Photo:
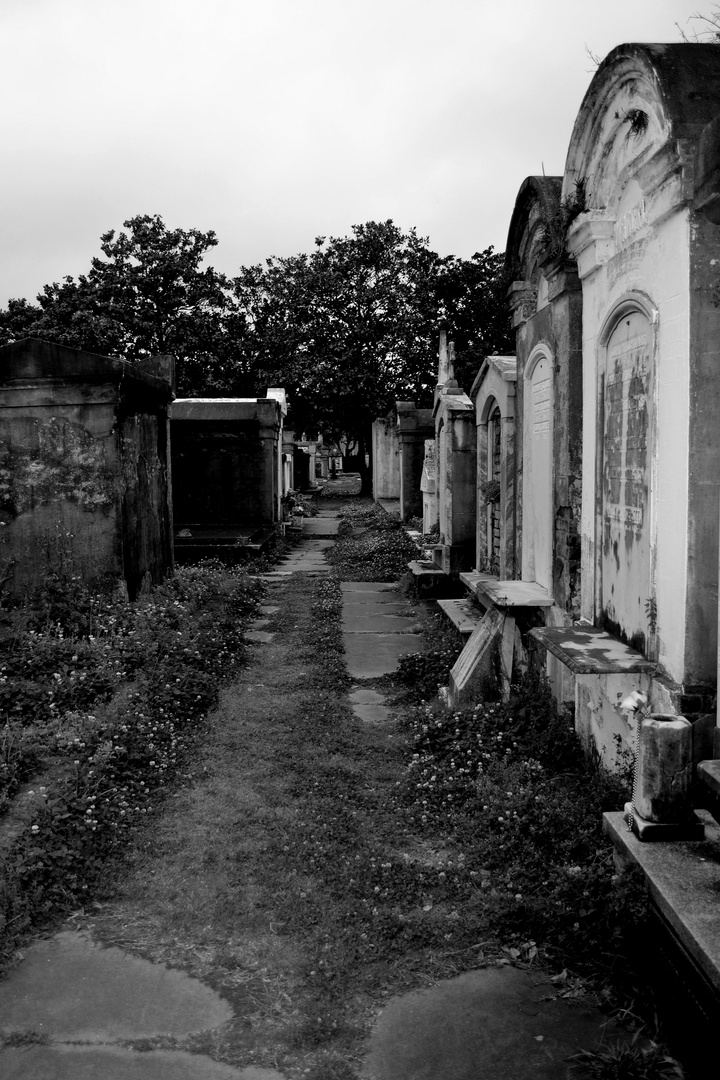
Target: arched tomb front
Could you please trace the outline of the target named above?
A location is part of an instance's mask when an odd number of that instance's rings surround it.
[[[516,570],[515,546],[515,398],[516,364],[514,356],[491,356],[485,360],[471,389],[471,397],[474,402],[477,428],[477,501],[476,567],[501,579],[514,578]]]

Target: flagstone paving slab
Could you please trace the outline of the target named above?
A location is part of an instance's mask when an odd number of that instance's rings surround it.
[[[192,1032],[221,1026],[233,1016],[231,1006],[213,990],[183,972],[131,956],[117,947],[101,947],[84,935],[64,930],[51,938],[38,940],[26,950],[23,962],[0,986],[0,1014],[3,1030],[32,1030],[41,1034],[92,1043],[152,1036],[161,1033],[181,1038]]]
[[[342,621],[342,628],[344,632],[359,634],[364,633],[396,633],[403,634],[419,632],[418,619],[409,615],[388,614],[383,610],[368,610],[369,605],[363,605],[365,613],[359,614],[343,610]]]
[[[4,1080],[286,1080],[282,1075],[273,1069],[251,1067],[238,1069],[203,1056],[185,1052],[161,1050],[140,1052],[121,1047],[105,1046],[99,1047],[54,1045],[11,1048],[0,1051],[0,1074]]]
[[[584,1007],[576,1000],[570,1003],[557,997],[548,979],[527,971],[507,967],[479,969],[440,983],[430,989],[411,992],[391,1001],[377,1020],[361,1075],[364,1080],[519,1080],[530,1076],[539,1080],[565,1080],[573,1074],[567,1058],[581,1049],[595,1049],[601,1041],[613,1043],[621,1034],[597,1008]]]
[[[391,673],[398,669],[399,657],[404,654],[419,651],[423,646],[423,637],[419,634],[409,633],[405,634],[391,633],[362,634],[346,633],[344,638],[346,663],[349,674],[354,678],[365,679]]]

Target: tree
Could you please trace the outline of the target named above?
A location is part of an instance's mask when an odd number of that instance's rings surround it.
[[[208,251],[218,243],[214,231],[168,229],[159,215],[143,215],[124,221],[126,232],[109,231],[100,238],[103,257],[93,257],[89,274],[44,286],[35,308],[25,301],[11,300],[6,311],[0,313],[0,334],[5,342],[28,335],[132,361],[158,353],[174,353],[178,366],[178,382],[180,393],[206,391],[227,381],[230,352],[228,325],[234,315],[231,289],[225,275],[200,265]],[[233,321],[234,335],[238,334],[238,320]]]
[[[508,341],[499,303],[502,259],[489,249],[470,260],[441,259],[413,229],[405,234],[391,221],[354,226],[348,238],[318,238],[313,253],[266,260],[266,265],[244,268],[235,282],[236,299],[246,319],[244,346],[247,364],[264,384],[284,385],[289,392],[293,423],[298,430],[322,431],[337,441],[344,438],[356,447],[365,491],[371,478],[364,465],[373,420],[388,413],[396,400],[414,399],[418,405],[430,404],[436,380],[438,331],[445,324],[458,331],[462,355],[470,361]]]

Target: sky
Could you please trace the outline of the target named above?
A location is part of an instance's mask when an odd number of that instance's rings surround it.
[[[437,253],[467,258],[491,245],[502,252],[518,188],[528,174],[562,174],[572,125],[599,58],[624,41],[675,41],[702,28],[691,16],[719,9],[705,0],[253,0],[0,0],[0,148],[0,307],[11,297],[34,299],[44,284],[87,272],[104,233],[138,214],[160,214],[169,228],[214,230],[220,242],[207,261],[228,274],[266,259],[311,250],[316,236],[348,236],[354,224],[391,219],[404,230],[415,227]]]

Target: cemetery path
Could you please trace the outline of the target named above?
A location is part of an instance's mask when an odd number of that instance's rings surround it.
[[[124,879],[103,902],[75,915],[55,934],[28,947],[25,960],[0,987],[2,1026],[18,1037],[0,1051],[0,1073],[8,1080],[291,1080],[512,1080],[527,1075],[556,1080],[569,1074],[565,1058],[582,1046],[597,1045],[606,1017],[557,999],[547,979],[526,970],[493,966],[459,974],[408,944],[406,956],[385,956],[382,935],[373,938],[373,915],[350,895],[353,851],[364,851],[359,874],[379,874],[389,853],[417,852],[425,841],[400,827],[392,794],[403,769],[403,738],[383,690],[382,674],[395,670],[399,654],[419,648],[417,614],[389,585],[365,582],[341,583],[345,664],[326,648],[316,620],[330,586],[325,553],[338,517],[326,510],[288,560],[267,576],[268,595],[250,632],[251,660],[235,683],[226,687],[185,786],[168,800],[133,857]],[[448,918],[437,909],[426,918]]]

